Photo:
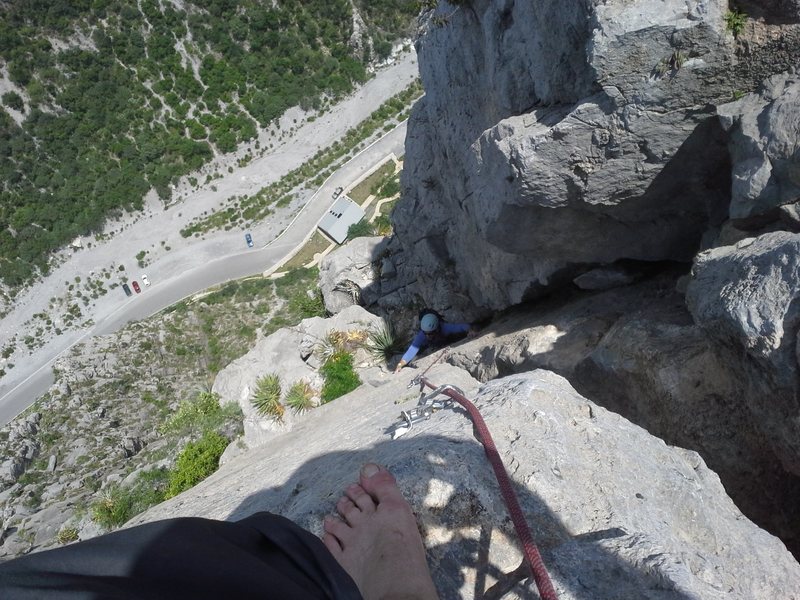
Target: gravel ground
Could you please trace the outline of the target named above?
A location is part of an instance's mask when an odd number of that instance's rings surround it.
[[[121,283],[122,274],[141,283],[141,274],[146,272],[152,285],[171,280],[183,272],[225,255],[239,253],[246,249],[243,231],[237,228],[227,232],[211,232],[199,238],[182,238],[179,232],[196,217],[224,207],[232,196],[252,194],[304,163],[320,149],[328,146],[368,116],[385,100],[404,89],[418,74],[416,55],[412,49],[378,71],[375,77],[325,114],[310,122],[306,120],[307,115],[298,109],[289,110],[281,120],[280,128],[260,131],[259,140],[263,155],[251,143],[230,154],[221,155],[192,176],[200,183],[199,187],[191,186],[187,175],[175,189],[170,206],[165,208],[153,193],[147,197],[144,211],[109,222],[101,236],[83,239],[83,249],[62,251],[55,260],[60,263],[48,276],[18,295],[0,327],[0,349],[15,346],[15,352],[0,362],[6,373],[0,380],[0,405],[8,392],[60,352],[87,334],[92,324],[113,312],[124,297],[121,288],[112,289],[85,305],[75,300],[74,293],[84,285],[89,277],[98,278],[106,284]],[[301,207],[302,203],[293,203],[250,230],[258,247],[275,239]],[[78,304],[83,314],[69,326],[64,322],[69,303]],[[147,250],[145,269],[138,268],[136,254]],[[241,168],[237,163],[250,152],[256,157]],[[45,313],[53,325],[44,328],[44,318],[34,316]],[[223,177],[206,183],[206,176],[216,173]],[[69,301],[63,301],[71,284],[75,288]],[[34,340],[28,348],[22,342],[27,335]],[[53,332],[55,326],[63,330],[60,335]],[[109,279],[100,276],[106,271],[111,275]]]

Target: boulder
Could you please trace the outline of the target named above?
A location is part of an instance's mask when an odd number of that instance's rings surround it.
[[[675,279],[689,279],[680,269],[644,279],[637,284],[600,293],[575,293],[571,298],[563,295],[505,312],[475,338],[454,346],[447,362],[466,369],[481,381],[540,368],[553,370],[567,378],[582,395],[630,420],[667,442],[699,452],[709,466],[719,475],[732,500],[751,519],[782,539],[793,552],[800,552],[800,477],[784,468],[776,455],[770,430],[759,425],[750,407],[764,404],[764,397],[747,381],[759,374],[742,366],[743,351],[723,345],[696,324],[685,306],[684,294],[675,290]]]
[[[800,587],[800,567],[781,542],[746,519],[727,496],[718,478],[695,452],[671,447],[635,425],[581,397],[562,377],[542,370],[492,381],[479,390],[459,368],[438,364],[427,373],[434,384],[452,383],[463,388],[481,410],[511,477],[521,505],[560,598],[731,598],[752,599],[793,598]],[[269,444],[232,460],[198,486],[136,518],[131,524],[178,516],[202,516],[236,520],[263,509],[279,513],[320,534],[322,521],[363,462],[375,461],[389,466],[418,518],[433,576],[442,598],[533,597],[532,584],[523,571],[515,571],[521,560],[518,542],[482,446],[474,439],[472,426],[460,410],[441,410],[394,442],[385,431],[400,410],[414,404],[405,389],[406,377],[399,375],[370,397],[364,388],[316,410],[289,435],[276,436]],[[337,436],[337,450],[331,450],[329,435]]]
[[[730,213],[731,219],[743,221],[768,215],[780,206],[794,203],[800,200],[800,76],[784,74],[766,80],[756,94],[748,94],[740,100],[717,107],[721,124],[730,136],[729,146],[732,162],[732,177]]]
[[[383,237],[360,237],[350,241],[324,257],[320,264],[319,287],[322,292],[326,310],[334,315],[348,306],[373,303],[377,295],[373,289],[380,274],[380,266],[385,254],[387,239]]]
[[[398,278],[427,304],[475,316],[532,298],[586,270],[585,266],[624,259],[691,261],[705,231],[725,219],[729,197],[728,153],[723,131],[709,106],[730,99],[738,81],[732,74],[732,38],[726,31],[723,17],[728,3],[718,0],[687,3],[681,0],[646,3],[632,11],[628,1],[565,4],[554,0],[532,3],[478,0],[456,10],[441,2],[416,46],[426,95],[415,106],[409,121],[402,184],[404,195],[392,215],[396,238],[388,248],[397,258]],[[434,26],[444,18],[447,26]]]
[[[800,475],[800,403],[798,399],[798,336],[800,325],[800,235],[787,232],[774,232],[701,253],[696,259],[686,297],[687,304],[695,321],[715,340],[733,350],[732,357],[739,357],[733,365],[744,373],[744,387],[740,392],[754,400],[748,407],[754,421],[763,431],[784,467],[796,475]]]

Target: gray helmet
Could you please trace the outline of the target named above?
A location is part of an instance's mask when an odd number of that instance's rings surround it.
[[[427,333],[431,333],[437,330],[439,325],[439,320],[436,315],[431,313],[427,313],[421,318],[420,322],[420,326],[423,332]]]

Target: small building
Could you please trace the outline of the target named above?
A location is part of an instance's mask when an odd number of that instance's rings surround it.
[[[341,244],[346,240],[349,227],[361,221],[365,214],[364,210],[347,196],[343,195],[338,197],[318,223],[318,228],[325,234],[339,244]]]

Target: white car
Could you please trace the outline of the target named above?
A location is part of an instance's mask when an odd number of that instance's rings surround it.
[[[147,275],[145,274],[141,274],[141,279],[142,283],[146,286],[150,286],[150,283]]]
[[[341,194],[343,190],[343,188],[341,187],[337,187],[333,193],[332,197],[334,200],[338,198]]]

